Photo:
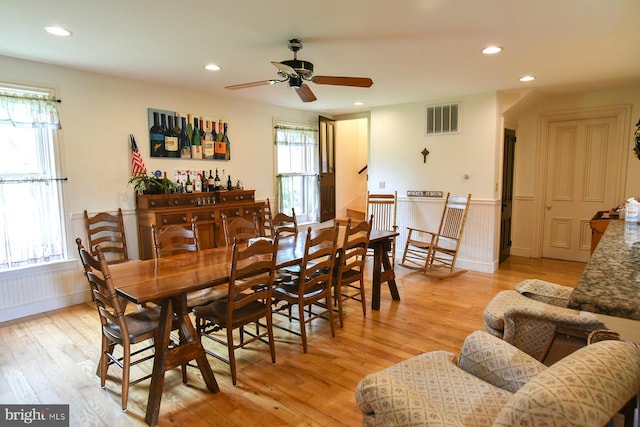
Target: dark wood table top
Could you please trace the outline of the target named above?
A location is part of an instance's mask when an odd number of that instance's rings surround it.
[[[222,285],[228,282],[231,257],[231,248],[224,247],[204,250],[197,252],[183,254],[164,258],[130,262],[111,266],[111,273],[118,293],[129,300],[137,304],[141,304],[191,292],[213,286]],[[287,237],[280,240],[277,261],[278,267],[290,265],[300,261],[303,255],[307,231],[301,231],[295,236]],[[372,230],[370,240],[373,244],[383,242],[398,234],[394,232]],[[340,235],[338,239],[339,246],[343,243]]]

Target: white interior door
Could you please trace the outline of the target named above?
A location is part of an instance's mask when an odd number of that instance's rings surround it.
[[[619,166],[624,147],[621,140],[616,134],[617,119],[612,117],[550,122],[548,132],[549,139],[547,163],[542,257],[553,258],[573,261],[588,262],[590,255],[591,231],[589,221],[598,210],[608,210],[617,205]]]

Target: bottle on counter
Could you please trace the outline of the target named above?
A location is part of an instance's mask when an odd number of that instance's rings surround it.
[[[212,169],[211,171],[210,169],[209,174],[207,181],[207,188],[209,192],[212,192],[216,190],[215,185],[215,180],[212,174]]]
[[[192,193],[193,191],[193,184],[190,178],[190,174],[191,173],[187,172],[187,178],[185,188],[186,193]]]
[[[201,177],[201,184],[202,192],[207,192],[208,190],[208,181],[207,176],[205,171],[203,169]]]
[[[214,191],[217,191],[221,189],[221,182],[218,174],[218,170],[216,167],[216,172],[214,180]]]
[[[199,173],[194,174],[193,191],[198,193],[203,191],[202,188],[202,182],[201,177]]]
[[[227,178],[227,190],[230,191],[233,189],[232,183],[230,175],[228,175]]]

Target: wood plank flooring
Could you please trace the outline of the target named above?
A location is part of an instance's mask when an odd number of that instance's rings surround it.
[[[448,280],[433,281],[413,271],[397,265],[396,272],[401,301],[392,301],[387,288],[383,287],[380,311],[372,312],[367,303],[367,316],[363,318],[360,305],[352,301],[346,303],[345,328],[336,327],[336,338],[331,338],[327,321],[315,321],[309,332],[309,352],[303,355],[299,337],[276,329],[276,365],[271,363],[267,345],[256,343],[237,351],[238,385],[232,386],[228,365],[210,357],[210,362],[221,390],[217,395],[207,391],[197,369],[188,369],[188,384],[183,386],[179,369],[167,372],[160,413],[160,426],[269,426],[273,425],[320,426],[361,425],[361,415],[355,401],[354,391],[359,381],[367,374],[423,352],[435,350],[447,350],[457,354],[465,337],[471,332],[483,326],[482,311],[489,300],[500,290],[513,288],[514,284],[526,278],[539,278],[570,286],[576,285],[586,264],[553,260],[510,257],[495,274],[469,272]],[[94,305],[88,303],[0,324],[0,403],[70,404],[70,425],[75,426],[141,426],[144,422],[149,382],[145,381],[130,388],[128,411],[120,410],[120,385],[118,368],[111,367],[106,389],[101,389],[99,379],[95,374],[100,346],[99,320]],[[132,378],[151,372],[151,361],[132,368]],[[206,339],[205,346],[215,348]],[[288,321],[275,317],[278,322]]]

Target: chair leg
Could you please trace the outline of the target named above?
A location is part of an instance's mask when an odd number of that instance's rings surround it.
[[[333,314],[332,303],[331,292],[328,292],[327,295],[326,302],[328,309],[329,318],[331,333],[332,337],[335,337],[334,312]]]
[[[236,374],[235,348],[234,340],[233,335],[233,328],[227,328],[227,340],[228,354],[231,373],[232,382],[235,387],[237,381]]]
[[[273,326],[272,313],[269,311],[266,317],[267,323],[267,331],[269,342],[270,351],[272,362],[274,365],[276,363],[275,344],[273,330]]]
[[[129,391],[130,373],[130,345],[123,345],[123,358],[122,362],[123,366],[122,373],[122,410],[127,410],[128,395]]]
[[[365,292],[363,280],[360,280],[360,297],[362,306],[363,316],[364,317],[366,317],[366,307]]]
[[[115,344],[109,342],[107,338],[103,334],[102,341],[102,350],[99,364],[98,368],[101,382],[101,388],[105,388],[107,372],[109,364],[109,359],[107,353],[112,354]]]
[[[336,291],[334,294],[335,301],[333,302],[337,302],[338,307],[338,311],[339,321],[340,328],[343,328],[343,307],[342,288],[340,283],[336,284],[334,288]]]
[[[307,344],[306,327],[305,320],[304,305],[300,304],[298,304],[299,318],[300,332],[303,348],[303,353],[307,354]]]

